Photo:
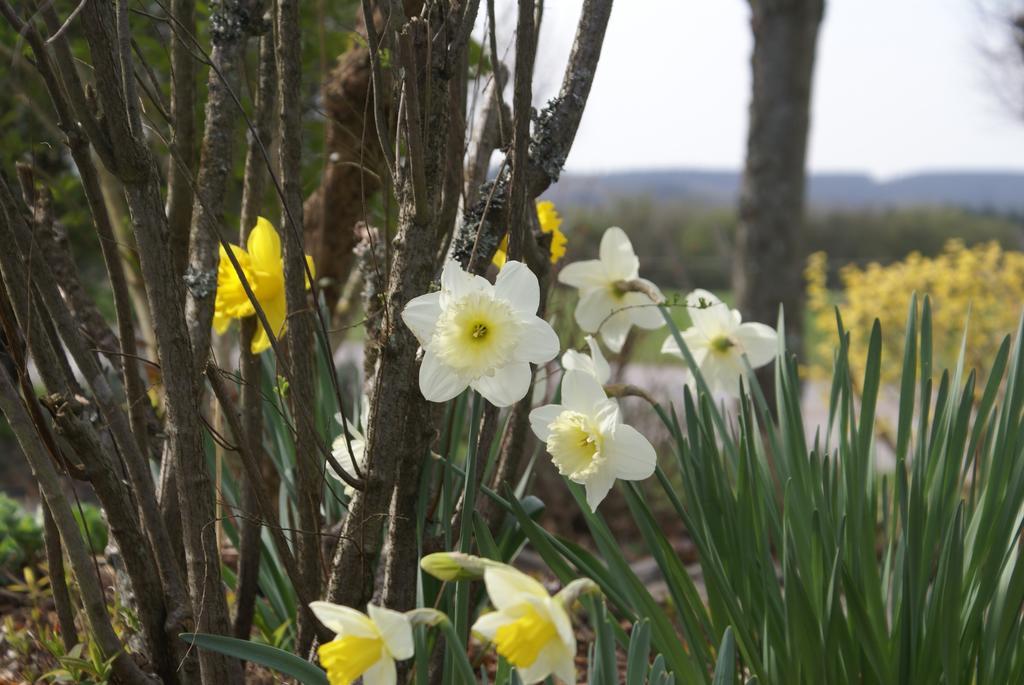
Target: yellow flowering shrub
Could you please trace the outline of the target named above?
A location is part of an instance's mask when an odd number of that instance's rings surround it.
[[[933,351],[935,368],[952,368],[958,356],[965,323],[968,327],[965,366],[984,374],[1004,336],[1015,331],[1024,299],[1024,253],[1004,250],[995,242],[979,244],[969,248],[960,240],[950,240],[939,255],[930,258],[914,252],[904,260],[887,265],[872,263],[864,267],[849,264],[840,269],[841,292],[838,299],[826,287],[826,255],[821,251],[810,256],[805,273],[807,284],[807,303],[817,344],[809,351],[818,370],[829,370],[837,338],[834,309],[838,305],[846,329],[851,333],[851,365],[855,379],[863,377],[867,343],[873,321],[879,318],[883,333],[882,381],[891,383],[899,380],[906,318],[911,296],[916,292],[921,301],[926,294],[931,298],[933,326]]]

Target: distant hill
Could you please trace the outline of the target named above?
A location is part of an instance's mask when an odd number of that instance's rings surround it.
[[[811,207],[817,209],[880,209],[916,206],[952,206],[966,209],[1024,216],[1024,172],[966,172],[950,171],[914,174],[879,182],[866,174],[829,173],[815,174],[809,179],[808,200]],[[740,185],[740,174],[736,171],[672,170],[616,172],[604,174],[564,174],[545,196],[564,206],[599,207],[620,198],[648,197],[656,202],[689,201],[714,206],[733,206],[737,201]]]

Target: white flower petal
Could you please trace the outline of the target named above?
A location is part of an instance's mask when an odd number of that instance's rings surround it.
[[[388,651],[394,659],[401,660],[411,658],[414,653],[414,646],[412,629],[410,621],[403,613],[370,604],[367,607],[367,612],[370,618],[376,625]]]
[[[376,626],[366,615],[353,608],[322,601],[315,601],[310,603],[310,608],[319,621],[326,627],[338,635],[375,638],[379,636]]]
[[[419,383],[421,392],[428,401],[437,402],[445,402],[459,395],[469,384],[469,380],[463,377],[450,367],[443,364],[433,352],[427,350],[422,361],[419,372]]]
[[[496,633],[498,629],[515,619],[500,611],[492,611],[481,615],[473,625],[471,631],[488,641],[493,641]]]
[[[344,471],[353,476],[357,470],[353,465],[353,456],[360,472],[365,464],[365,441],[359,432],[350,427],[351,447],[351,454],[344,433],[336,437],[332,444],[332,455]],[[327,473],[339,481],[343,480],[331,464],[327,464]],[[346,493],[350,494],[351,487],[346,482],[345,487]]]
[[[743,368],[739,356],[735,354],[708,354],[700,365],[700,370],[712,393],[723,393],[733,397],[739,397],[740,379],[743,373]]]
[[[592,417],[599,426],[602,434],[609,434],[613,432],[618,425],[622,423],[620,408],[618,402],[614,399],[606,399],[595,404]]]
[[[538,581],[510,566],[504,565],[488,565],[484,571],[484,580],[491,603],[500,611],[513,607],[526,601],[525,597],[531,596],[544,599],[549,597],[548,593]]]
[[[610,468],[603,468],[594,473],[587,481],[585,485],[587,503],[594,512],[609,492],[615,481],[615,476]]]
[[[633,323],[632,316],[632,310],[620,310],[604,321],[600,328],[600,334],[602,339],[611,351],[616,353],[620,352],[625,343]]]
[[[585,260],[568,264],[559,272],[557,280],[561,283],[582,290],[587,290],[604,287],[608,282],[603,265],[600,260]]]
[[[573,649],[563,648],[554,663],[553,674],[559,680],[566,685],[573,685],[577,682],[577,678],[575,662],[575,640],[573,640]]]
[[[610,227],[603,234],[599,249],[600,259],[611,281],[620,280],[631,280],[638,277],[639,269],[639,260],[626,233],[620,227]]]
[[[583,372],[570,370],[564,374],[561,387],[563,407],[591,416],[595,414],[598,403],[606,400],[607,396],[602,386],[594,376]]]
[[[602,288],[583,293],[575,309],[574,316],[577,323],[585,332],[594,333],[598,330],[613,311],[616,304],[610,295],[607,289]]]
[[[709,341],[696,327],[692,327],[681,333],[681,337],[698,365],[699,366],[707,352]],[[674,337],[671,334],[664,342],[661,351],[662,353],[673,355],[684,361],[686,361]]]
[[[366,670],[362,677],[363,685],[396,685],[397,681],[397,672],[395,660],[387,656],[382,656],[377,662]]]
[[[442,311],[440,304],[440,292],[434,292],[418,296],[409,301],[402,312],[402,318],[404,322],[414,334],[421,345],[426,345],[432,337],[436,323]]]
[[[558,336],[548,322],[536,316],[532,316],[526,320],[522,322],[521,337],[515,349],[513,357],[516,361],[525,361],[542,364],[556,357],[560,348]]]
[[[450,302],[457,301],[468,294],[476,291],[493,292],[493,286],[483,277],[464,271],[456,261],[448,261],[442,272],[441,281],[442,288],[440,302],[442,308],[447,307]]]
[[[575,652],[575,637],[570,619],[568,614],[560,601],[552,597],[544,603],[545,611],[556,628],[561,642],[567,647],[571,647],[572,651]]]
[[[687,310],[695,327],[710,339],[724,334],[728,334],[736,327],[736,322],[729,308],[710,292],[703,290],[695,290],[686,297]],[[705,306],[701,307],[702,301]]]
[[[641,433],[631,426],[624,424],[619,424],[612,435],[607,437],[601,451],[609,461],[609,466],[617,478],[634,481],[646,479],[654,473],[657,461],[656,453],[652,445]]]
[[[540,292],[538,279],[526,265],[517,261],[508,261],[501,269],[496,279],[494,287],[495,297],[506,300],[516,310],[523,314],[530,315],[535,315],[538,310],[540,301]]]
[[[778,335],[774,329],[764,324],[750,322],[740,324],[733,333],[733,337],[747,356],[751,367],[756,368],[769,363],[775,358],[778,347]]]
[[[568,350],[563,354],[561,362],[564,369],[584,372],[594,376],[602,384],[607,383],[611,374],[610,367],[602,353],[599,345],[593,336],[587,336],[586,340],[590,350],[590,356],[574,350]]]
[[[625,306],[629,307],[628,311],[633,324],[642,328],[650,330],[658,329],[666,324],[659,308],[646,294],[635,292],[625,293],[624,300]]]
[[[563,405],[549,404],[534,409],[530,412],[529,419],[531,427],[536,436],[543,442],[546,442],[550,434],[550,426],[564,410]]]
[[[590,351],[590,355],[593,363],[594,375],[602,384],[607,383],[611,375],[611,370],[607,361],[602,352],[599,344],[594,336],[587,336],[587,343]]]
[[[705,289],[697,288],[686,295],[684,302],[690,307],[694,307],[698,306],[699,302],[703,300],[707,304],[714,304],[721,303],[720,298],[713,293]]]
[[[542,682],[546,678],[553,673],[555,669],[560,663],[562,655],[565,650],[561,643],[552,641],[542,648],[534,662],[526,668],[516,668],[523,685],[531,685]],[[568,685],[575,685],[574,681]]]
[[[525,362],[512,362],[496,370],[492,376],[482,376],[470,382],[470,386],[492,404],[498,407],[506,407],[515,403],[524,397],[529,390],[532,374],[529,364]]]
[[[589,356],[574,350],[567,350],[563,355],[561,359],[562,367],[566,370],[576,370],[591,374],[596,376],[593,360]]]

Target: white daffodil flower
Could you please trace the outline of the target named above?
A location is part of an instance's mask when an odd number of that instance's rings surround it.
[[[343,432],[335,438],[332,444],[332,455],[339,464],[348,474],[353,475],[365,472],[365,460],[366,442],[364,432],[367,426],[369,417],[369,402],[364,398],[360,420],[361,430],[349,423],[348,430],[350,438],[351,452],[345,438],[344,429],[346,421],[340,411],[335,414],[335,419],[343,428]],[[327,473],[342,483],[344,487],[344,493],[348,496],[352,496],[354,488],[342,479],[328,462]],[[358,468],[353,467],[354,463]]]
[[[537,315],[540,293],[538,280],[525,264],[510,260],[503,266],[493,285],[482,277],[465,272],[456,262],[448,262],[442,273],[440,291],[416,297],[407,304],[402,314],[403,320],[417,338],[425,353],[419,372],[419,386],[425,398],[434,402],[446,402],[470,386],[497,407],[509,406],[524,397],[529,389],[532,375],[530,363],[540,364],[555,358],[559,349],[559,341],[551,326]]]
[[[564,369],[581,371],[591,374],[603,385],[608,383],[611,375],[611,369],[599,346],[597,340],[592,336],[587,336],[586,341],[590,351],[590,356],[574,350],[569,350],[564,353],[561,360]]]
[[[711,391],[737,397],[740,393],[740,380],[744,374],[743,356],[745,355],[751,367],[756,368],[766,365],[774,359],[777,351],[778,335],[774,328],[760,323],[743,323],[740,312],[730,308],[709,291],[697,289],[688,295],[686,301],[693,325],[681,334]],[[682,358],[682,353],[674,338],[670,336],[663,344],[662,352]]]
[[[370,604],[367,608],[368,615],[351,608],[326,602],[317,601],[310,604],[310,608],[323,625],[336,633],[336,638],[318,648],[320,662],[327,672],[329,685],[349,685],[361,676],[364,685],[395,685],[397,678],[396,661],[411,658],[415,652],[411,623],[405,614]]]
[[[588,504],[594,511],[606,496],[616,479],[641,480],[651,476],[656,466],[656,453],[649,441],[634,428],[623,423],[618,404],[607,397],[601,383],[591,374],[576,369],[565,372],[562,383],[562,404],[542,406],[532,411],[529,418],[534,433],[546,444],[546,448],[559,472],[572,481],[584,485]]]
[[[599,259],[576,262],[566,266],[558,275],[559,282],[578,289],[580,298],[575,310],[575,318],[579,326],[588,333],[599,333],[612,352],[620,352],[632,326],[648,329],[659,329],[664,323],[662,315],[648,294],[623,289],[623,284],[629,282],[642,284],[648,292],[658,295],[658,303],[664,299],[656,285],[639,277],[639,261],[628,237],[621,228],[611,227],[604,232],[600,245]]]
[[[507,565],[495,564],[484,569],[484,580],[494,611],[480,616],[471,629],[479,638],[492,642],[498,653],[516,668],[524,685],[538,683],[553,675],[567,685],[574,685],[576,681],[575,657],[576,641],[569,616],[565,607],[558,597],[551,597],[538,581]]]

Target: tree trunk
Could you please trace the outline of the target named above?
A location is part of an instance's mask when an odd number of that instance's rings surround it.
[[[750,0],[754,49],[752,57],[752,94],[747,153],[739,211],[733,278],[737,304],[745,319],[775,324],[781,302],[787,315],[786,335],[789,352],[799,354],[802,329],[802,245],[806,155],[812,77],[818,30],[824,11],[824,0]]]
[[[359,239],[355,227],[359,221],[368,221],[370,200],[380,188],[380,179],[383,172],[374,120],[369,114],[373,108],[370,78],[370,61],[368,47],[358,45],[340,56],[336,66],[323,82],[323,106],[328,116],[326,140],[327,161],[320,186],[305,200],[303,211],[307,248],[318,267],[317,277],[325,279],[322,291],[329,311],[333,312],[355,261],[354,249]]]

